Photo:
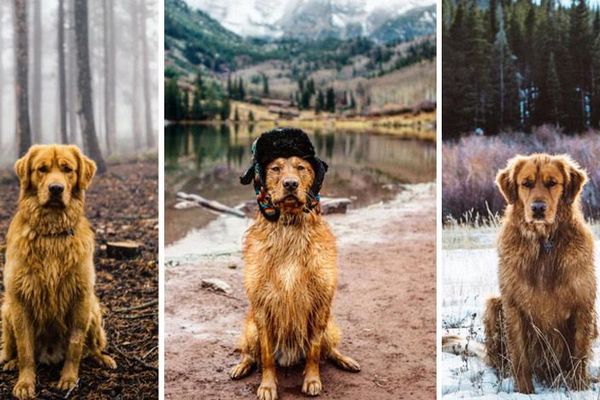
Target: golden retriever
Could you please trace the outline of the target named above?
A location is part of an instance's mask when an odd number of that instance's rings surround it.
[[[322,219],[318,207],[307,209],[307,205],[316,193],[311,194],[311,188],[315,179],[315,169],[307,159],[296,156],[276,158],[265,165],[265,189],[272,203],[280,212],[279,218],[273,222],[260,213],[246,233],[243,251],[245,265],[244,282],[250,305],[241,339],[241,362],[230,370],[230,376],[234,379],[239,379],[249,374],[255,365],[260,364],[262,371],[262,379],[256,396],[262,400],[273,400],[278,398],[275,365],[290,366],[305,360],[304,380],[301,392],[311,396],[319,395],[322,389],[319,368],[321,359],[329,359],[340,368],[350,371],[360,371],[360,366],[356,361],[340,353],[337,348],[340,338],[340,331],[333,319],[331,309],[337,281],[336,250],[335,238],[326,222]]]
[[[507,203],[498,243],[500,296],[488,300],[484,316],[485,344],[484,354],[489,364],[498,370],[501,375],[513,374],[517,391],[524,393],[534,393],[533,380],[534,376],[547,385],[554,386],[565,384],[570,390],[580,390],[589,386],[588,361],[592,353],[592,344],[597,335],[595,304],[596,294],[596,282],[593,257],[593,236],[583,217],[579,197],[586,180],[586,174],[569,156],[561,155],[533,154],[529,156],[516,156],[498,173],[496,182]],[[450,348],[457,339],[451,337],[444,340],[444,348]]]
[[[53,145],[34,145],[14,166],[20,182],[20,194],[17,212],[10,225],[7,235],[6,263],[4,271],[5,294],[2,309],[2,350],[0,358],[5,370],[18,368],[19,375],[12,394],[19,399],[35,398],[36,362],[54,364],[64,361],[57,388],[70,391],[77,383],[81,357],[90,356],[102,365],[116,369],[116,363],[111,357],[102,353],[107,344],[99,302],[94,292],[95,272],[93,261],[94,245],[94,234],[84,214],[85,192],[88,188],[96,171],[95,163],[81,153],[77,146]]]

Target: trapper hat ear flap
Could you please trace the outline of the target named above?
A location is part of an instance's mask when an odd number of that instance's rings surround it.
[[[315,171],[315,177],[311,189],[311,191],[314,196],[318,195],[321,189],[325,176],[325,175],[328,170],[328,164],[325,162],[315,157],[313,162],[311,163]]]

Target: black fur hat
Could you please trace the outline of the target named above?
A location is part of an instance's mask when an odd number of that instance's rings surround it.
[[[266,167],[271,161],[281,157],[288,158],[294,156],[300,157],[311,163],[315,173],[315,178],[310,191],[313,198],[317,199],[326,173],[328,168],[327,164],[316,156],[314,148],[308,136],[304,131],[294,128],[278,128],[264,133],[254,142],[252,150],[253,154],[252,164],[244,175],[240,178],[240,182],[245,185],[254,182],[255,189],[258,194],[261,189],[265,187],[266,171]]]

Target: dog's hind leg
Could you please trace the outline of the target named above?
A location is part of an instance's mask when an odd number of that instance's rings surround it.
[[[229,374],[232,379],[240,379],[249,375],[255,367],[260,356],[258,332],[255,324],[250,314],[246,319],[240,342],[240,347],[242,360],[230,370]]]
[[[16,343],[13,329],[7,314],[8,311],[3,307],[2,310],[2,348],[0,356],[0,364],[3,364],[3,371],[9,371],[15,370],[18,368]]]
[[[107,341],[102,322],[102,315],[99,303],[97,299],[95,299],[95,303],[92,307],[92,313],[91,320],[86,340],[86,357],[90,358],[99,365],[112,369],[116,369],[117,365],[114,359],[108,355],[103,353],[103,352],[107,345]]]
[[[485,359],[487,363],[498,371],[501,376],[507,376],[510,370],[510,366],[506,341],[506,337],[502,304],[500,297],[491,297],[486,302],[486,306],[483,318],[485,341]]]
[[[359,372],[361,368],[358,362],[348,356],[343,355],[337,348],[341,335],[339,329],[333,320],[330,320],[323,336],[323,340],[322,353],[335,365],[339,368],[351,372]]]

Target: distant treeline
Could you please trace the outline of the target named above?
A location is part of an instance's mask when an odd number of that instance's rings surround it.
[[[231,109],[229,98],[231,94],[224,92],[220,85],[213,81],[205,81],[199,72],[193,85],[189,87],[185,86],[181,88],[176,78],[168,79],[165,84],[165,118],[170,121],[191,120],[213,120],[219,118],[222,120],[228,119]],[[241,96],[244,96],[243,91],[243,81],[240,81]],[[236,96],[240,96],[239,91],[236,91]]]
[[[583,0],[574,0],[572,7],[565,7],[555,0],[543,0],[536,2],[529,0],[490,0],[488,8],[482,8],[477,0],[443,0],[443,60],[442,64],[443,128],[444,139],[455,138],[464,133],[482,130],[486,134],[495,134],[503,130],[519,129],[530,133],[532,127],[544,124],[560,125],[567,132],[577,132],[600,127],[600,10],[594,10]]]

